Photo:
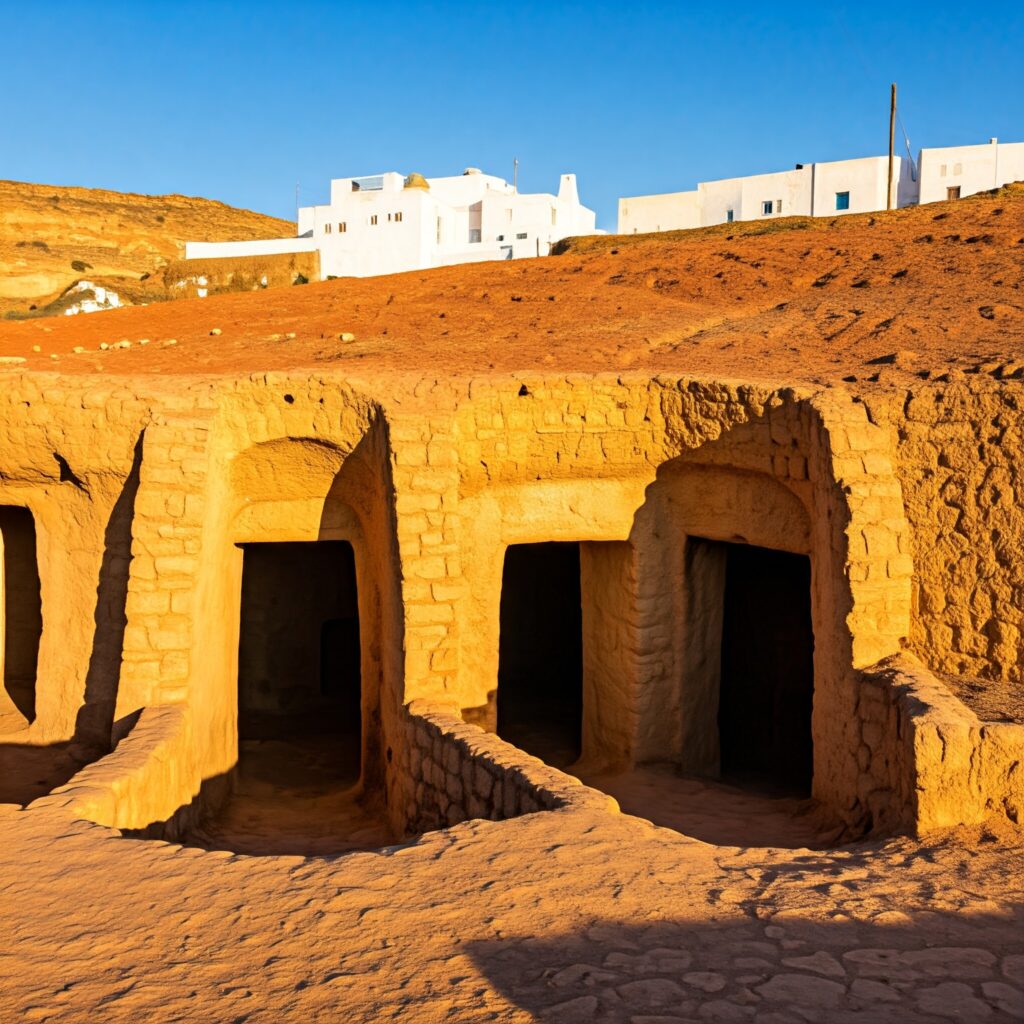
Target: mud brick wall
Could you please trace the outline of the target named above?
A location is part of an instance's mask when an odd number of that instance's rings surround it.
[[[594,808],[605,811],[617,811],[615,800],[586,786],[460,718],[456,708],[417,700],[404,709],[404,733],[406,740],[401,750],[393,752],[399,763],[393,777],[390,802],[397,829],[406,835],[454,825],[476,817],[496,821],[545,810]]]

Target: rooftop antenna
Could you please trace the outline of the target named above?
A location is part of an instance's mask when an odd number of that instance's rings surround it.
[[[892,83],[891,87],[889,133],[888,168],[887,210],[891,211],[893,207],[893,199],[894,151],[896,115],[897,87],[896,83]]]
[[[514,192],[517,192],[517,187],[518,167],[519,163],[518,158],[514,158],[513,179],[513,188]]]

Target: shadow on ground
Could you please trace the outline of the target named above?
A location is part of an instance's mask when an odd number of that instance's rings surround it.
[[[913,1024],[951,1020],[994,1023],[1024,1020],[1024,908],[1016,907],[1007,916],[928,912],[914,919],[893,913],[894,923],[866,923],[797,917],[791,911],[767,921],[758,920],[753,906],[746,906],[741,919],[663,922],[647,926],[627,921],[598,921],[581,934],[517,938],[471,943],[468,952],[489,980],[514,1005],[552,1024],[627,1022],[634,1024],[679,1024],[683,1022],[753,1022],[757,1024]]]

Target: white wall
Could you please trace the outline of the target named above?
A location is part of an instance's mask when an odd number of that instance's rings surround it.
[[[922,149],[920,161],[920,203],[947,200],[947,189],[960,186],[962,197],[996,188],[1013,181],[1024,180],[1024,143],[989,143],[980,145]]]
[[[226,242],[185,242],[185,259],[220,258],[236,258],[254,256],[285,254],[312,251],[316,248],[314,240],[310,238],[297,237],[281,239],[261,239]]]
[[[702,205],[700,193],[692,191],[624,198],[618,200],[618,234],[651,232],[694,228],[700,226]]]

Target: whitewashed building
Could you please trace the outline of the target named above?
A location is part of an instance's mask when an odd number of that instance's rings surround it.
[[[887,208],[888,156],[796,165],[793,170],[700,183],[694,191],[631,197],[619,199],[618,233],[638,233],[703,227],[728,222],[794,216],[831,216],[879,211]],[[965,196],[1024,178],[1024,143],[1000,144],[993,139],[989,144],[921,150],[917,165],[898,157],[894,159],[892,205],[901,207]]]
[[[364,277],[455,264],[548,255],[554,243],[570,235],[595,234],[595,213],[580,204],[575,175],[562,174],[557,194],[523,194],[503,179],[469,168],[461,175],[428,179],[391,172],[369,177],[332,179],[329,204],[300,208],[297,238],[224,242],[186,242],[186,259],[245,257],[318,250],[322,278],[347,276]]]

